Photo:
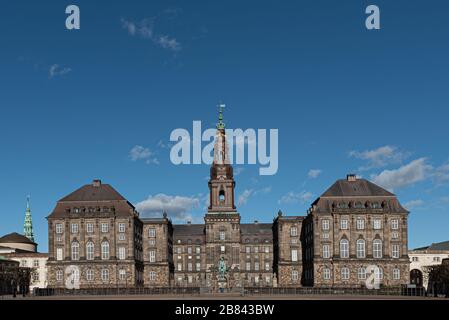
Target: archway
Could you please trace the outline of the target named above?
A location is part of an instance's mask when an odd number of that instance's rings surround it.
[[[415,285],[418,287],[422,287],[423,285],[423,272],[417,269],[413,269],[410,273],[410,283]]]

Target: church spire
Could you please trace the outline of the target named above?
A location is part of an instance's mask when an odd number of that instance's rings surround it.
[[[24,225],[24,235],[32,241],[34,242],[34,236],[33,232],[32,219],[30,205],[30,196],[27,196],[27,204],[25,216]]]
[[[224,104],[220,103],[218,107],[219,107],[219,116],[217,125],[217,129],[221,130],[225,129],[225,123],[223,121],[223,109],[227,106]]]

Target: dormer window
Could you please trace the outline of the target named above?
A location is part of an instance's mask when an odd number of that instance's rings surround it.
[[[381,207],[379,203],[377,202],[373,202],[371,206],[373,209],[380,209]]]
[[[363,206],[362,202],[359,201],[355,203],[355,208],[360,209],[364,208],[364,204]]]

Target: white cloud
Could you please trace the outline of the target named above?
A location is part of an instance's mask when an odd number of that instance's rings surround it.
[[[406,203],[404,205],[405,208],[410,210],[421,206],[424,204],[424,201],[420,199],[416,199],[418,200],[413,200],[409,201]]]
[[[437,168],[436,169],[433,175],[433,177],[436,183],[439,184],[444,183],[449,181],[449,163],[447,163],[442,165]]]
[[[322,170],[318,169],[310,169],[308,173],[308,177],[312,179],[317,178],[322,172]]]
[[[150,151],[150,149],[144,147],[139,145],[136,145],[130,150],[129,155],[132,161],[144,160],[146,164],[160,164],[158,158],[154,157],[154,153]]]
[[[50,66],[49,71],[49,77],[52,78],[56,76],[61,76],[67,74],[72,71],[72,69],[68,67],[61,67],[57,64],[54,64]]]
[[[389,164],[399,163],[400,162],[409,156],[409,153],[396,150],[398,147],[386,145],[373,150],[357,151],[353,151],[349,152],[349,157],[365,160],[368,162],[367,166],[363,166],[359,168],[360,171],[383,167]]]
[[[286,194],[287,195],[282,196],[280,200],[279,199],[279,204],[285,204],[300,203],[304,204],[308,202],[312,199],[313,195],[311,192],[301,191],[303,192],[297,193],[291,191]]]
[[[136,207],[137,211],[141,213],[145,217],[157,217],[162,216],[163,212],[166,212],[170,218],[171,218],[175,221],[180,221],[184,222],[188,220],[192,221],[194,218],[190,212],[191,210],[199,207],[201,198],[195,197],[175,196],[163,194],[158,194],[153,196],[151,194],[147,199],[137,203]]]
[[[389,190],[393,190],[397,188],[405,187],[424,180],[428,177],[432,167],[426,163],[426,158],[420,158],[398,168],[393,170],[383,170],[380,174],[376,175],[371,175],[371,179],[374,183],[379,185]]]
[[[154,22],[149,19],[145,19],[140,22],[135,22],[127,20],[122,18],[121,21],[123,29],[127,30],[128,34],[132,36],[138,36],[144,39],[149,40],[163,48],[176,52],[181,50],[181,45],[178,40],[174,38],[167,35],[161,34],[156,34],[154,31]]]
[[[238,176],[239,175],[245,170],[244,167],[236,167],[234,170],[234,176]]]
[[[256,190],[252,189],[245,189],[243,193],[238,197],[237,206],[241,206],[246,204],[248,201],[250,197],[259,195],[260,194],[266,194],[270,193],[272,189],[271,186]]]

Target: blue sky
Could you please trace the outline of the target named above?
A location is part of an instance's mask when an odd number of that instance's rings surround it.
[[[280,208],[287,215],[304,215],[310,203],[338,179],[351,171],[393,190],[410,212],[410,248],[448,239],[449,215],[449,109],[449,3],[445,1],[283,1],[282,5],[273,1],[125,1],[19,1],[3,3],[0,13],[0,143],[1,151],[0,192],[2,199],[0,234],[22,230],[27,195],[31,194],[34,229],[40,250],[47,251],[47,227],[45,218],[52,210],[58,199],[95,178],[111,184],[134,204],[139,204],[145,214],[154,214],[158,203],[166,204],[176,221],[200,221],[205,212],[208,165],[175,166],[170,163],[167,145],[171,131],[177,128],[191,129],[193,120],[201,120],[206,127],[216,123],[218,101],[226,102],[225,119],[229,128],[279,128],[279,172],[273,176],[258,176],[258,166],[238,166],[236,195],[240,203],[239,210],[245,223],[255,220],[270,222]],[[365,27],[365,7],[376,3],[381,9],[381,31],[368,31]],[[73,3],[79,5],[81,12],[81,30],[65,30],[65,7]]]

